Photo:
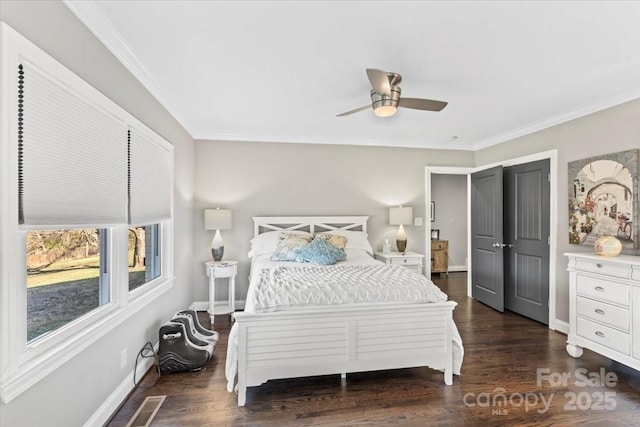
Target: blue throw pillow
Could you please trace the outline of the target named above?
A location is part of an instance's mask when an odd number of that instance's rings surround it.
[[[305,262],[321,265],[332,265],[338,262],[346,259],[346,254],[343,250],[338,248],[330,243],[325,239],[316,237],[308,244],[299,250],[298,256]]]

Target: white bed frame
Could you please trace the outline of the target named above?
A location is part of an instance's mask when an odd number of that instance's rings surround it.
[[[360,307],[348,307],[330,306],[321,308],[267,313],[254,313],[238,312],[234,314],[238,329],[238,406],[245,406],[247,387],[260,385],[268,380],[334,374],[340,374],[344,379],[347,373],[424,366],[444,371],[444,383],[451,386],[453,380],[452,314],[457,302],[447,301],[438,303],[365,304]],[[254,217],[254,235],[273,230],[304,230],[314,232],[342,229],[366,232],[367,216],[337,216],[333,217]]]

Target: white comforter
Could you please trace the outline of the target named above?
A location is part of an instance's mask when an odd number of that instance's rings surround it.
[[[252,272],[245,311],[255,313],[286,310],[303,310],[307,307],[316,307],[324,305],[348,305],[352,304],[414,302],[418,303],[446,301],[448,296],[424,276],[418,275],[403,267],[387,265],[375,260],[369,255],[356,251],[348,252],[347,261],[331,266],[318,266],[306,264],[276,262],[270,261],[268,255],[258,257],[252,261]],[[227,353],[226,366],[227,389],[231,392],[237,375],[237,328],[235,324],[230,331]],[[454,323],[453,328],[454,356],[454,373],[459,375],[462,362],[463,350],[461,339]]]
[[[376,265],[335,265],[324,267],[317,266],[295,267],[276,267],[262,270],[259,274],[256,291],[252,295],[253,311],[258,313],[314,306],[372,303],[423,302],[438,302],[447,300],[447,295],[426,278],[400,266],[380,264]]]

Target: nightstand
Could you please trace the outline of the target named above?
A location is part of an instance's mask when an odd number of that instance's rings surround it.
[[[386,264],[397,265],[401,265],[418,274],[422,274],[422,266],[424,255],[412,252],[406,252],[404,253],[394,252],[389,253],[375,252],[375,259],[385,262]]]
[[[237,274],[237,268],[238,262],[231,260],[225,260],[223,261],[210,261],[206,263],[206,273],[209,278],[209,304],[208,311],[210,318],[211,325],[214,325],[214,314],[222,314],[233,313],[235,310],[235,278]],[[228,278],[228,299],[227,306],[216,309],[215,304],[215,279],[219,279],[222,278]]]

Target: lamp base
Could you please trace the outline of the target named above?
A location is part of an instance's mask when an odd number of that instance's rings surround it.
[[[216,230],[214,237],[211,243],[211,250],[214,261],[221,261],[224,253],[224,244],[219,230]]]
[[[224,251],[224,246],[219,246],[221,247],[213,248],[212,246],[211,250],[212,256],[214,261],[221,261],[223,257]]]
[[[403,254],[406,252],[407,242],[407,237],[406,233],[402,224],[400,224],[398,230],[396,237],[396,245],[399,252]]]

